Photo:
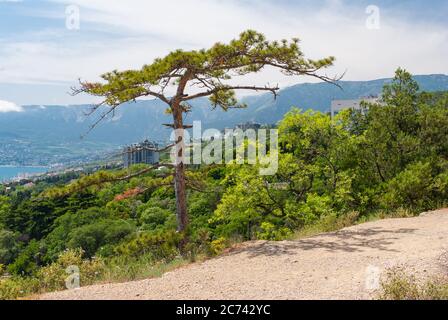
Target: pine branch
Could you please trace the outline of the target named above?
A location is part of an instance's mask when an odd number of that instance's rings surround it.
[[[267,87],[247,86],[222,86],[224,87],[219,87],[203,92],[189,96],[186,97],[181,100],[186,101],[196,99],[202,97],[210,96],[214,94],[218,93],[222,91],[237,90],[242,90],[263,91],[270,91],[277,99],[279,87],[271,87],[265,86]]]

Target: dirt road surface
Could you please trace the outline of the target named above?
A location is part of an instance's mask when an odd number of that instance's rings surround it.
[[[448,209],[424,214],[416,218],[382,220],[355,226],[335,232],[295,241],[271,242],[260,241],[247,243],[220,257],[200,263],[193,264],[166,274],[160,278],[126,283],[98,285],[79,289],[42,295],[40,299],[96,300],[165,299],[225,299],[370,299],[374,298],[378,282],[377,276],[389,268],[399,265],[403,265],[419,274],[428,275],[440,273],[447,266],[448,238]]]

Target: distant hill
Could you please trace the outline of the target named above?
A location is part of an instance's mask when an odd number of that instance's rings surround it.
[[[305,110],[312,109],[324,112],[329,112],[332,100],[351,99],[355,99],[372,95],[379,95],[382,91],[383,86],[392,79],[380,79],[371,81],[344,81],[340,83],[342,90],[335,86],[327,83],[309,84],[299,84],[282,90],[278,98],[275,102],[270,95],[264,95],[257,97],[252,97],[247,99],[252,111],[246,115],[249,119],[263,123],[269,123],[279,121],[291,108],[291,106],[295,106]],[[448,90],[448,75],[424,75],[414,77],[419,84],[422,91],[434,92],[435,91],[444,91]]]
[[[94,116],[87,118],[84,111],[90,107],[85,105],[65,106],[24,106],[24,112],[0,113],[0,140],[4,142],[19,138],[30,143],[49,146],[70,145],[82,146],[84,144],[113,147],[135,142],[148,138],[164,142],[169,136],[170,131],[161,124],[171,122],[170,116],[164,113],[166,107],[162,102],[155,100],[142,100],[121,106],[113,119],[109,119],[101,124],[82,141],[79,137],[87,132],[89,125],[95,120]],[[236,124],[248,121],[270,124],[278,122],[293,106],[306,110],[311,109],[328,112],[332,100],[341,99],[355,99],[361,97],[380,94],[385,83],[392,79],[380,79],[371,81],[344,81],[340,83],[342,90],[337,87],[326,83],[308,84],[300,84],[283,89],[276,100],[269,94],[248,97],[242,100],[248,105],[247,109],[232,110],[225,112],[218,110],[211,112],[208,100],[200,99],[193,102],[193,112],[187,116],[186,122],[190,123],[194,120],[201,120],[204,128],[212,128],[222,129],[226,127],[232,127]],[[443,91],[448,90],[448,75],[422,75],[415,77],[423,91]],[[68,152],[66,147],[63,152]]]

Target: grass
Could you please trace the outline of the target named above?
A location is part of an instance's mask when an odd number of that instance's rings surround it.
[[[448,300],[448,276],[431,277],[431,278],[424,280],[420,280],[414,275],[405,271],[403,268],[396,268],[388,271],[386,278],[382,283],[378,299],[383,300]]]
[[[322,218],[317,222],[311,225],[307,225],[298,231],[294,233],[290,239],[293,240],[301,239],[314,236],[319,234],[337,231],[352,226],[364,223],[377,221],[379,220],[397,218],[406,218],[415,217],[414,213],[405,209],[399,209],[398,211],[392,212],[379,211],[365,216],[360,216],[358,212],[352,212],[338,216],[336,215],[330,215]]]
[[[68,251],[61,255],[58,261],[46,267],[41,268],[38,274],[32,277],[13,277],[0,279],[0,300],[11,300],[29,297],[34,298],[43,293],[65,290],[65,282],[68,276],[65,270],[68,265],[76,265],[80,271],[80,282],[81,286],[86,286],[105,283],[118,283],[159,277],[166,273],[193,263],[192,259],[179,256],[171,260],[163,261],[155,261],[151,255],[144,255],[137,258],[131,258],[122,256],[107,260],[98,259],[96,260],[80,260],[79,251]],[[195,261],[202,261],[206,259],[206,255],[195,256]]]
[[[0,279],[0,300],[14,300],[23,297],[31,295],[35,293],[39,290],[39,281],[35,279],[27,278],[21,278],[4,278]]]
[[[339,216],[333,215],[326,216],[324,217],[316,223],[311,225],[307,225],[295,233],[292,238],[295,239],[300,239],[310,237],[318,234],[336,231],[350,226],[354,225],[358,219],[359,215],[357,212],[353,212],[346,215]]]
[[[370,222],[387,219],[407,218],[411,218],[416,216],[416,213],[407,209],[399,209],[397,210],[392,212],[384,211],[378,211],[374,213],[361,217],[358,219],[357,224],[365,223]]]
[[[110,262],[108,264],[98,281],[102,283],[125,282],[160,277],[165,273],[191,264],[191,260],[182,257],[178,257],[171,261],[154,263],[149,256],[144,256],[138,259],[129,259],[122,257],[117,258]]]

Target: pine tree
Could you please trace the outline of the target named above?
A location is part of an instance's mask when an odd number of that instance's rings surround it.
[[[276,96],[279,89],[278,86],[250,86],[229,84],[234,77],[258,72],[267,67],[277,68],[284,74],[290,76],[310,76],[328,82],[334,83],[335,79],[319,74],[319,71],[332,65],[335,59],[331,57],[318,60],[306,59],[299,47],[299,39],[276,41],[267,41],[264,35],[252,30],[248,30],[240,34],[239,38],[232,40],[229,44],[217,43],[209,49],[186,51],[179,50],[169,53],[166,57],[156,59],[152,64],[143,66],[141,70],[115,71],[102,75],[104,82],[100,83],[82,82],[80,88],[74,89],[74,94],[85,93],[104,98],[102,102],[93,107],[92,113],[104,106],[108,107],[107,111],[101,114],[100,119],[91,127],[93,128],[122,104],[143,97],[151,96],[159,99],[168,105],[168,111],[172,115],[174,122],[168,126],[176,130],[176,143],[181,146],[184,142],[183,130],[190,127],[184,124],[184,115],[191,110],[190,101],[203,97],[208,97],[213,107],[225,109],[245,107],[236,100],[235,90],[249,90],[270,92]],[[178,231],[183,232],[187,231],[188,221],[186,194],[185,167],[183,159],[183,148],[180,147],[178,160],[175,164],[175,190],[177,206]],[[169,86],[175,86],[175,93],[169,97],[166,92]],[[187,88],[191,89],[194,93],[188,93]]]

